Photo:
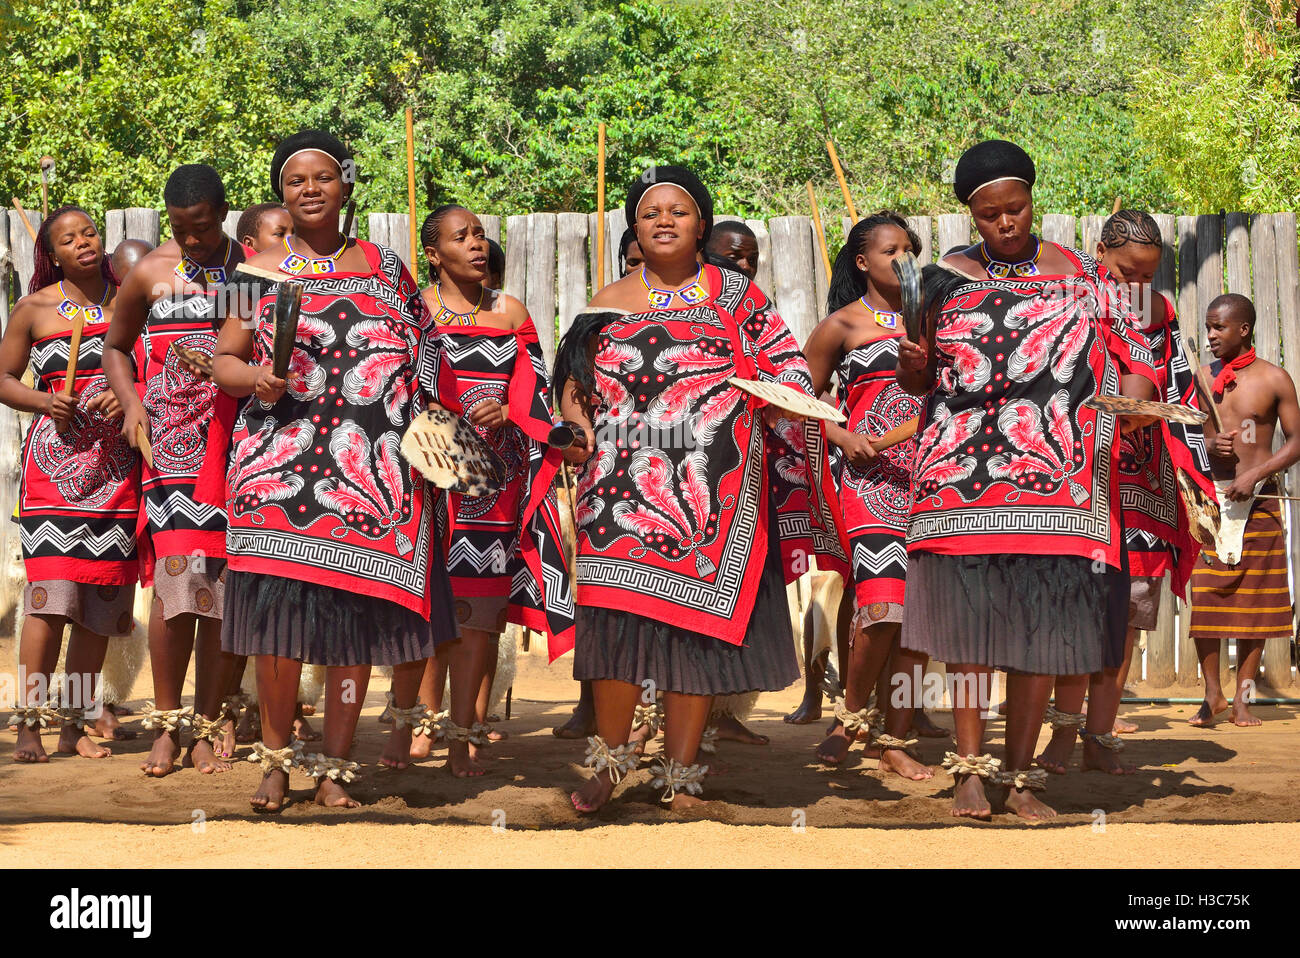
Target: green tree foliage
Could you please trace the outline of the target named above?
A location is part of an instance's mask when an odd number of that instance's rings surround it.
[[[255,37],[227,0],[209,0],[201,17],[186,0],[87,0],[53,9],[39,0],[13,0],[4,12],[6,72],[0,86],[0,195],[17,197],[39,210],[39,157],[48,154],[57,160],[49,203],[76,202],[99,216],[107,208],[160,205],[162,186],[170,170],[184,162],[210,162],[222,173],[234,200],[260,187],[284,108]]]
[[[1225,0],[1208,9],[1193,23],[1190,42],[1175,61],[1152,65],[1140,74],[1131,102],[1138,130],[1154,145],[1153,158],[1173,186],[1175,201],[1181,212],[1215,212],[1220,209],[1260,212],[1295,210],[1300,202],[1300,43],[1294,0]]]
[[[668,0],[81,0],[52,16],[35,0],[0,0],[0,43],[9,67],[0,85],[0,196],[39,202],[38,157],[52,153],[59,164],[51,202],[77,201],[91,210],[158,203],[165,176],[179,162],[208,161],[222,171],[235,207],[271,198],[266,169],[276,140],[303,127],[325,127],[347,140],[358,157],[362,211],[406,209],[404,109],[414,107],[420,209],[453,199],[490,213],[594,209],[597,123],[607,123],[609,204],[620,203],[626,183],[652,162],[684,162],[700,172],[727,213],[806,213],[805,182],[812,179],[831,225],[844,209],[823,148],[828,135],[838,144],[860,212],[884,205],[919,214],[959,209],[949,184],[957,156],[979,138],[1001,136],[1024,143],[1039,164],[1038,209],[1082,214],[1107,211],[1115,197],[1153,209],[1295,208],[1297,195],[1294,0],[1195,0],[1190,46],[1184,0],[837,0],[683,2]]]

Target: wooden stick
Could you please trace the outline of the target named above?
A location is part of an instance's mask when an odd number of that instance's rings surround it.
[[[37,234],[31,225],[27,217],[26,212],[21,203],[16,197],[12,197],[11,202],[17,212],[19,212],[21,219],[32,241],[35,242]]]
[[[919,417],[915,417],[907,422],[871,440],[871,444],[877,453],[882,452],[915,436],[919,423]]]
[[[1200,364],[1197,356],[1189,341],[1185,337],[1181,341],[1184,352],[1194,377],[1198,393],[1207,406],[1206,412],[1214,426],[1216,434],[1223,431],[1222,420],[1213,397],[1213,388],[1207,372]]]
[[[153,468],[154,463],[151,443],[142,425],[137,425],[136,436],[138,449],[146,464]]]
[[[61,393],[66,397],[71,397],[75,391],[75,380],[79,355],[79,348],[82,337],[84,325],[84,313],[79,311],[76,318],[73,322],[69,347],[69,359],[66,371],[64,384]],[[56,432],[61,433],[66,431],[70,423],[56,424]]]
[[[598,126],[597,215],[597,255],[595,285],[593,294],[603,288],[606,261],[605,182],[606,125],[602,122]]]
[[[1266,499],[1292,501],[1300,502],[1300,497],[1294,496],[1267,494],[1258,494],[1253,497],[1259,499]]]
[[[845,203],[851,219],[854,224],[859,220],[833,141],[828,138],[826,142],[826,147],[839,183]]]
[[[417,256],[418,247],[417,243],[418,237],[414,158],[413,109],[408,107],[405,113],[407,157],[409,224],[408,230],[410,241],[410,268],[413,273],[418,273],[419,263]]]
[[[831,264],[813,187],[811,180],[806,183],[811,209],[812,217],[827,278],[829,284],[831,273]]]
[[[1117,195],[1114,201],[1112,212],[1112,216],[1119,212],[1121,208],[1121,203],[1122,197],[1119,195]]]

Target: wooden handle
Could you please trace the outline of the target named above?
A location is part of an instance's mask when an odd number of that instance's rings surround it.
[[[911,438],[915,435],[919,424],[919,416],[889,431],[877,438],[871,440],[871,445],[878,454]]]
[[[606,256],[605,193],[605,148],[606,128],[603,122],[598,125],[597,216],[597,245],[596,284],[592,295],[604,286]]]
[[[154,464],[151,443],[142,425],[137,425],[136,434],[138,449],[146,464],[152,469]]]
[[[825,237],[819,213],[812,182],[808,180],[806,185],[810,203],[812,217],[822,259],[826,270],[827,282],[829,284],[832,270]]]
[[[65,382],[61,390],[61,394],[66,397],[70,397],[74,394],[80,342],[82,337],[84,324],[84,313],[79,312],[73,323],[69,349],[69,359],[65,377]],[[57,423],[56,432],[65,433],[71,423]]]
[[[1197,391],[1207,408],[1205,410],[1214,426],[1216,434],[1223,431],[1222,420],[1213,397],[1213,387],[1207,371],[1200,363],[1190,342],[1185,338],[1181,340],[1184,352],[1194,377]]]
[[[829,138],[826,142],[826,147],[839,183],[845,203],[851,219],[855,225],[859,219],[833,142]]]
[[[417,242],[418,236],[415,177],[414,156],[413,109],[408,107],[405,112],[407,159],[408,187],[410,268],[412,273],[419,273],[418,246]]]
[[[21,203],[16,197],[12,197],[11,202],[15,209],[20,215],[20,217],[32,241],[35,242],[37,234],[27,217],[26,212]]]

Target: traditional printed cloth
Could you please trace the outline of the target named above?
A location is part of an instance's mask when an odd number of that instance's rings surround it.
[[[833,459],[839,481],[840,502],[851,546],[853,582],[858,609],[870,609],[873,604],[904,602],[907,561],[905,537],[911,506],[911,470],[917,442],[915,436],[880,453],[865,469],[854,465],[836,448]],[[852,432],[877,438],[919,415],[923,399],[910,395],[897,384],[896,373],[900,334],[876,338],[844,354],[837,371],[839,407],[848,418],[845,428]]]
[[[908,549],[947,554],[1073,555],[1097,559],[1119,569],[1121,548],[1116,464],[1118,420],[1083,407],[1089,396],[1118,393],[1122,372],[1154,379],[1150,351],[1133,329],[1126,295],[1089,256],[1060,246],[1076,267],[1076,273],[973,281],[959,287],[942,309],[937,327],[938,377],[925,405],[913,476],[914,503],[908,530]]]
[[[1131,575],[1135,577],[1159,577],[1171,570],[1171,590],[1181,598],[1201,547],[1190,534],[1190,522],[1177,484],[1176,470],[1184,472],[1213,499],[1214,487],[1202,429],[1163,420],[1121,436],[1118,462],[1121,500]],[[1153,314],[1147,323],[1135,323],[1136,332],[1143,337],[1153,357],[1157,383],[1157,400],[1180,404],[1194,394],[1194,378],[1184,350],[1173,306],[1165,296],[1155,293]]]
[[[57,580],[112,586],[134,583],[138,573],[136,532],[140,500],[140,458],[121,434],[121,418],[110,420],[86,409],[87,402],[109,390],[102,369],[103,341],[109,322],[84,323],[73,388],[79,393],[78,407],[66,432],[59,434],[51,417],[37,414],[25,437],[18,511],[26,575],[29,582]],[[37,390],[56,394],[64,389],[70,352],[71,327],[33,342],[30,362]],[[144,352],[138,347],[132,356],[139,367]]]
[[[432,319],[409,272],[393,251],[361,240],[370,271],[305,276],[301,309],[287,392],[272,406],[251,396],[235,423],[226,477],[229,568],[304,581],[390,601],[428,618],[431,611],[428,586],[432,557],[431,491],[421,476],[400,457],[399,446],[405,430],[424,407],[432,385],[423,390],[417,375],[420,351],[431,336]],[[261,290],[252,363],[261,366],[270,363],[277,283]]]
[[[552,660],[573,647],[574,602],[559,523],[558,501],[552,484],[563,455],[547,446],[547,436],[553,423],[547,398],[549,379],[536,330],[530,318],[517,331],[476,325],[439,326],[440,352],[458,380],[456,401],[465,417],[486,401],[509,405],[510,422],[505,429],[475,428],[483,440],[497,452],[505,466],[505,486],[497,493],[485,497],[450,496],[452,520],[444,535],[448,572],[455,597],[509,596],[507,620],[548,634],[548,651]]]
[[[1241,560],[1236,566],[1225,566],[1212,548],[1206,548],[1197,561],[1191,576],[1192,592],[1191,636],[1198,638],[1226,638],[1258,640],[1293,637],[1292,607],[1287,575],[1288,555],[1280,501],[1256,498],[1246,523]],[[1260,492],[1277,494],[1277,484],[1270,481]]]
[[[778,519],[787,582],[807,570],[810,554],[799,559],[794,550],[817,549],[820,566],[847,573],[847,542],[838,510],[821,421],[781,422],[779,442],[762,428],[761,404],[726,382],[732,376],[786,384],[812,396],[810,370],[794,339],[761,290],[740,273],[704,267],[709,298],[692,306],[649,310],[619,318],[598,335],[595,368],[597,388],[596,451],[586,465],[577,486],[579,604],[629,612],[738,645],[744,642],[768,548],[768,493],[778,494],[778,506],[801,512]],[[780,499],[774,477],[796,475],[803,481]]]
[[[143,404],[149,416],[154,466],[143,464],[143,491],[151,554],[158,557],[193,556],[224,558],[226,554],[226,519],[224,511],[199,499],[195,488],[204,462],[218,389],[214,383],[191,372],[181,362],[171,347],[175,344],[211,356],[216,346],[217,288],[160,299],[152,305],[140,339],[145,353]],[[141,584],[152,585],[153,561],[141,562]]]

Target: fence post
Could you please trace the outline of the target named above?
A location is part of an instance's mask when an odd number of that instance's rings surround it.
[[[123,209],[106,210],[105,217],[105,248],[110,254],[118,246],[125,237],[125,214]]]
[[[530,218],[526,215],[512,215],[506,217],[506,266],[504,280],[505,292],[522,302],[526,301],[526,281],[530,234]]]
[[[586,259],[588,235],[588,215],[580,213],[559,213],[557,219],[557,248],[559,273],[558,300],[558,326],[556,342],[568,329],[576,313],[584,307],[587,301],[587,280]],[[553,364],[554,350],[547,356],[548,364]]]
[[[766,222],[760,219],[746,220],[746,224],[754,231],[757,240],[759,260],[758,267],[754,281],[769,298],[773,295],[773,260],[771,238]]]
[[[484,229],[485,234],[487,238],[499,244],[501,240],[501,216],[489,214],[479,215],[480,221]]]
[[[1298,246],[1296,213],[1284,212],[1271,215],[1276,255],[1275,265],[1278,293],[1278,321],[1284,365],[1294,384],[1300,371],[1300,256]],[[1290,664],[1290,642],[1281,639],[1266,643],[1264,655],[1265,670],[1276,669],[1276,674],[1285,678],[1269,682],[1275,688],[1290,687],[1293,683]],[[1289,502],[1289,527],[1290,561],[1293,574],[1300,574],[1300,510],[1297,503]],[[1287,486],[1293,490],[1300,488],[1300,466],[1288,469]]]
[[[160,242],[160,215],[158,211],[150,208],[129,208],[124,211],[125,225],[125,238],[138,239],[144,240],[156,248]]]
[[[1161,262],[1154,277],[1153,284],[1155,290],[1168,298],[1177,307],[1177,301],[1175,289],[1177,228],[1175,216],[1168,214],[1152,214],[1159,228],[1163,244]]]
[[[1203,338],[1201,327],[1203,318],[1199,309],[1197,283],[1197,241],[1196,236],[1197,220],[1196,216],[1178,216],[1177,221],[1178,241],[1177,310],[1182,337],[1197,351]]]
[[[1196,216],[1196,280],[1198,311],[1197,321],[1198,325],[1203,321],[1205,312],[1213,300],[1223,292],[1222,234],[1221,221],[1217,214],[1205,214]],[[1211,359],[1207,344],[1202,337],[1201,346],[1202,363],[1208,363]]]
[[[1076,218],[1069,215],[1047,213],[1042,216],[1041,235],[1044,240],[1072,248],[1076,248]]]
[[[537,329],[542,349],[549,365],[553,363],[555,351],[556,297],[556,239],[557,217],[555,213],[535,213],[530,215],[527,274],[525,287],[526,297],[525,303]]]
[[[942,214],[937,217],[937,231],[939,244],[935,252],[935,261],[941,260],[954,247],[968,247],[971,243],[972,232],[971,217],[963,212],[954,214]]]
[[[787,216],[770,219],[769,226],[771,233],[774,277],[774,287],[772,291],[778,311],[800,345],[804,344],[817,321],[816,311],[812,298],[814,288],[813,275],[813,252],[809,237],[811,228],[809,217]]]

